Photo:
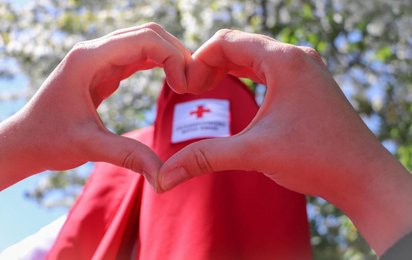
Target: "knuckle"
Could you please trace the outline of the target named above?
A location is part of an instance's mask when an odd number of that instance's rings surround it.
[[[309,64],[310,63],[308,57],[308,56],[300,47],[294,46],[288,46],[288,47],[285,52],[286,56],[284,57],[286,58],[285,65],[292,71],[300,71],[305,70]]]
[[[136,171],[140,169],[135,169],[135,159],[134,152],[129,152],[127,153],[126,153],[123,160],[121,164],[122,167],[125,168]]]
[[[205,151],[201,148],[199,148],[195,150],[194,153],[195,160],[197,167],[201,173],[205,173],[214,172],[213,168],[212,168]]]
[[[322,61],[322,58],[319,52],[313,48],[311,47],[302,47],[303,51],[308,55],[317,61]]]
[[[154,29],[146,27],[145,27],[140,30],[141,31],[136,32],[136,35],[143,35],[141,36],[145,37],[150,40],[154,40],[154,39],[158,38],[158,34],[157,33]]]
[[[227,28],[225,29],[221,29],[216,32],[214,36],[216,38],[219,40],[221,40],[225,41],[229,38],[227,37],[235,31],[231,29],[227,29]]]
[[[68,53],[65,59],[68,63],[74,64],[83,63],[85,59],[86,59],[90,58],[92,54],[91,54],[94,49],[96,49],[97,46],[90,41],[83,41],[75,44],[71,50]]]
[[[147,28],[154,30],[154,31],[159,30],[164,30],[163,26],[162,26],[159,24],[154,22],[150,22],[146,24],[145,23],[144,27]]]
[[[301,48],[296,46],[292,46],[292,47],[287,49],[288,58],[292,61],[295,61],[300,62],[305,59],[305,53]]]
[[[69,57],[71,58],[75,58],[76,59],[83,56],[89,48],[88,43],[87,41],[84,41],[76,43],[69,53]]]
[[[304,46],[306,47],[301,47],[305,53],[306,53],[310,56],[319,56],[318,52],[314,49],[315,48]]]

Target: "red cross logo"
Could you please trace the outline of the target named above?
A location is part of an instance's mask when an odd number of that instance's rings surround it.
[[[190,112],[190,115],[196,115],[197,118],[202,118],[205,112],[206,113],[211,112],[211,110],[206,108],[202,105],[198,105],[196,110]]]

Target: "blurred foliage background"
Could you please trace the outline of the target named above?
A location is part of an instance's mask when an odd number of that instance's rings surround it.
[[[207,0],[164,0],[116,1],[68,0],[10,1],[0,0],[0,79],[12,79],[20,74],[27,78],[27,87],[22,91],[12,91],[0,94],[0,103],[29,98],[68,51],[77,42],[99,37],[117,29],[154,21],[162,25],[170,32],[182,40],[188,48],[195,50],[220,28],[231,28],[268,35],[284,42],[314,47],[321,53],[330,70],[357,111],[382,142],[408,169],[412,168],[412,6],[409,0],[307,0],[255,0],[251,1]],[[376,255],[363,240],[351,222],[334,206],[319,198],[307,198],[315,259],[376,259]],[[138,73],[124,81],[118,91],[99,108],[99,112],[107,127],[118,134],[152,123],[153,119],[154,104],[164,75],[160,69]],[[67,172],[51,172],[32,190],[27,191],[27,196],[45,207],[70,206],[81,189],[87,176],[78,169]]]

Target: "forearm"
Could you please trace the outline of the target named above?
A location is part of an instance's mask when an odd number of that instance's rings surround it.
[[[412,177],[398,161],[382,147],[374,149],[370,146],[371,156],[369,161],[356,160],[350,161],[354,167],[352,173],[347,172],[345,176],[352,176],[351,179],[343,180],[340,186],[343,190],[336,190],[330,194],[323,196],[328,200],[343,210],[356,226],[361,233],[378,255],[381,255],[398,240],[408,233],[412,231]]]
[[[27,129],[27,125],[23,124],[22,121],[23,115],[20,113],[0,123],[0,190],[1,190],[35,173],[45,170],[39,163],[40,159],[41,147],[36,146],[36,137],[33,130]]]

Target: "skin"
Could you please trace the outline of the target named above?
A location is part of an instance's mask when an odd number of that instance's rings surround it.
[[[178,89],[183,92],[199,93],[211,88],[227,73],[242,77],[247,77],[268,86],[264,103],[255,118],[245,130],[235,136],[201,141],[188,146],[173,156],[161,167],[159,179],[162,189],[166,190],[193,177],[212,172],[230,170],[250,170],[263,172],[270,179],[287,188],[298,192],[322,197],[343,210],[351,219],[375,251],[380,255],[396,241],[412,230],[412,177],[406,170],[379,142],[365,125],[344,96],[317,52],[311,48],[288,45],[262,35],[252,34],[237,31],[223,30],[218,32],[197,51],[193,55],[186,69],[187,89]]]
[[[51,74],[28,104],[15,115],[0,124],[0,190],[36,173],[46,170],[61,170],[73,168],[89,161],[106,161],[144,174],[157,191],[165,191],[193,177],[216,171],[233,170],[260,171],[277,183],[289,189],[306,194],[321,196],[342,209],[352,220],[375,251],[380,254],[412,229],[412,177],[405,169],[377,140],[364,124],[342,93],[323,63],[318,53],[314,49],[283,44],[266,36],[228,30],[221,30],[191,56],[189,51],[174,37],[157,24],[152,23],[120,30],[98,39],[81,43],[75,46]],[[155,67],[163,67],[169,84],[178,93],[200,93],[212,88],[228,73],[237,76],[250,78],[268,86],[264,103],[251,124],[239,134],[232,137],[206,140],[187,146],[163,164],[153,151],[137,141],[111,133],[103,125],[96,111],[100,103],[117,89],[120,81],[140,70],[149,69]]]
[[[185,86],[186,82],[184,71],[186,61],[190,56],[190,52],[174,37],[157,24],[152,23],[116,31],[101,38],[77,44],[54,70],[28,104],[15,115],[0,124],[0,190],[29,176],[45,170],[63,170],[76,167],[88,161],[106,161],[144,174],[149,180],[153,181],[161,166],[162,162],[152,150],[137,141],[111,133],[103,125],[96,111],[100,103],[117,89],[121,80],[140,70],[163,67],[169,83],[173,86]]]

